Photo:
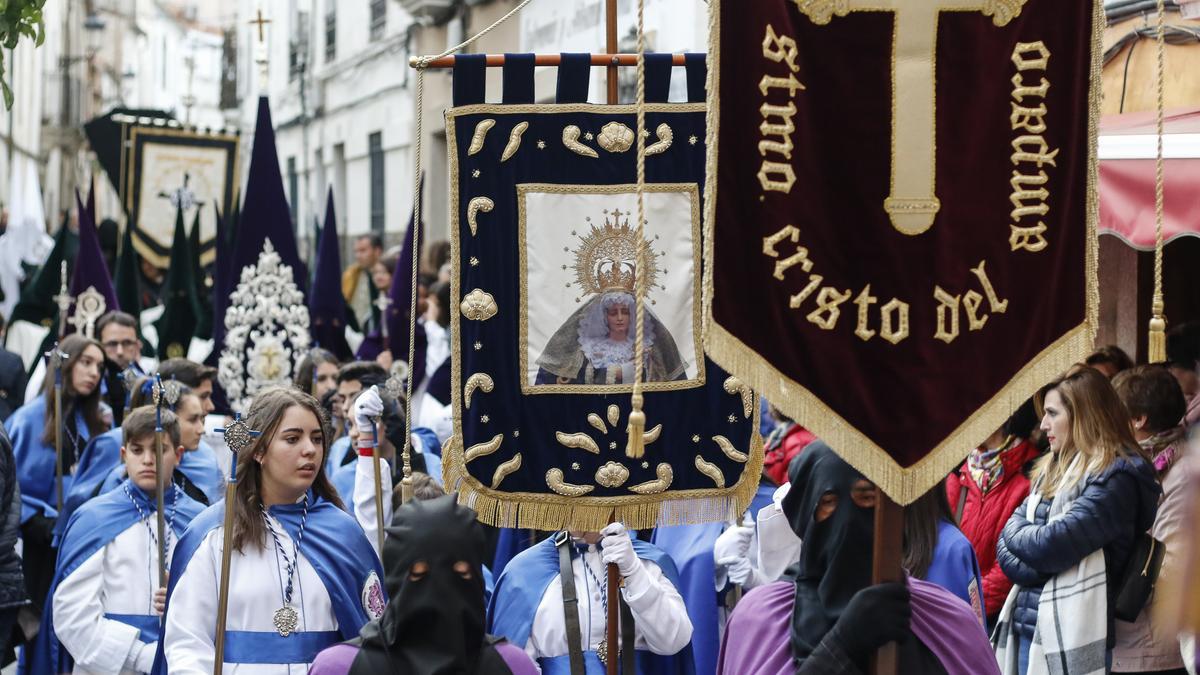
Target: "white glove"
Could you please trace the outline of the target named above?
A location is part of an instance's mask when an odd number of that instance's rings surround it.
[[[360,442],[368,440],[376,441],[380,440],[376,436],[375,421],[383,412],[383,404],[377,386],[373,386],[358,396],[353,405],[353,416],[360,438]]]
[[[726,567],[729,582],[743,587],[747,589],[762,585],[761,576],[747,557],[738,557],[736,558],[728,558],[717,561],[717,564]]]
[[[736,558],[745,558],[749,549],[749,546],[754,534],[753,527],[735,526],[727,529],[715,540],[713,553],[714,559],[719,565],[723,559]]]
[[[632,542],[622,523],[611,523],[601,530],[602,539],[600,543],[602,556],[602,561],[606,564],[616,564],[622,577],[628,577],[643,569],[642,565],[633,548]]]

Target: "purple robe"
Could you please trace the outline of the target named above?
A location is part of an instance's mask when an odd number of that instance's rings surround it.
[[[309,675],[347,675],[354,660],[357,656],[360,647],[347,644],[337,644],[319,653],[310,668]],[[514,675],[537,675],[538,671],[530,657],[520,648],[506,642],[495,644],[496,650]]]
[[[779,581],[752,590],[743,598],[730,618],[722,643],[717,674],[793,675],[795,671],[790,646],[791,620],[795,596],[795,587],[792,581]],[[949,675],[999,675],[999,668],[987,636],[971,608],[944,589],[934,584],[910,578],[913,633],[939,660]]]

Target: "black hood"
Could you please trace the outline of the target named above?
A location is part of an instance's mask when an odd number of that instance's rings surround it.
[[[487,539],[472,510],[458,505],[452,495],[431,500],[408,502],[395,512],[382,553],[389,601],[382,618],[363,627],[361,634],[363,650],[383,651],[393,673],[430,675],[490,672],[497,659],[485,633],[484,583],[482,573],[482,558]],[[428,571],[419,579],[410,579],[410,569],[419,561],[428,564]],[[460,561],[468,563],[472,577],[466,580],[453,566]],[[357,674],[359,665],[367,662],[360,658],[352,672]]]
[[[791,487],[781,506],[794,531],[802,539],[801,560],[793,572],[797,586],[792,629],[792,650],[798,664],[810,655],[838,619],[848,603],[857,592],[871,584],[874,522],[874,509],[856,506],[851,498],[851,487],[865,477],[840,458],[823,442],[817,441],[808,445],[789,467]],[[824,494],[837,495],[837,507],[828,518],[819,523],[814,520],[818,505]]]

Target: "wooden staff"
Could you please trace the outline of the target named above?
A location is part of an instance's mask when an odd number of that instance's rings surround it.
[[[906,579],[901,565],[903,549],[904,508],[895,502],[882,491],[878,489],[875,513],[873,559],[873,584],[902,582]],[[893,642],[880,647],[872,660],[871,669],[872,675],[898,675],[898,654],[897,645]]]
[[[220,575],[214,657],[213,675],[221,675],[223,668],[223,661],[229,589],[229,577],[232,547],[233,509],[229,507],[236,501],[236,465],[237,459],[235,454],[226,487],[224,516],[223,523],[223,545]]]
[[[166,578],[167,571],[166,564],[166,540],[165,536],[166,524],[164,512],[164,498],[165,484],[163,466],[164,451],[162,439],[164,431],[162,420],[162,408],[166,395],[163,389],[163,384],[160,374],[155,374],[155,384],[157,391],[155,406],[155,422],[156,496],[156,523],[158,539],[157,546],[159,578],[160,587]]]
[[[242,421],[239,413],[227,428],[215,430],[224,435],[226,443],[234,454],[226,487],[223,527],[223,541],[222,558],[219,582],[218,602],[214,657],[213,675],[221,675],[223,668],[224,649],[227,615],[232,546],[233,514],[231,505],[235,503],[237,482],[236,466],[239,453],[248,450],[259,432],[251,429]]]
[[[63,360],[66,355],[60,351],[57,341],[46,356],[48,368],[53,368],[54,386],[54,407],[56,423],[55,428],[56,476],[56,500],[57,510],[60,516],[63,508],[63,480],[64,470],[62,452],[62,438],[64,421],[62,415],[62,372]]]
[[[617,565],[610,563],[607,567],[607,633],[606,637],[608,658],[606,665],[607,675],[618,675],[620,650],[619,641],[619,591],[620,577]],[[617,0],[606,0],[606,50],[611,54],[617,53]],[[618,67],[614,64],[607,67],[607,104],[612,105],[618,104]],[[615,521],[615,513],[610,518],[610,523]],[[627,645],[631,650],[634,645]]]

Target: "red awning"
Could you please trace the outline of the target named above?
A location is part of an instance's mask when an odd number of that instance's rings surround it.
[[[1101,121],[1099,148],[1100,165],[1099,169],[1100,233],[1118,236],[1136,249],[1152,250],[1155,242],[1155,113],[1151,111],[1104,117]],[[1200,236],[1200,108],[1169,111],[1164,123],[1164,240],[1168,242],[1179,236]]]

